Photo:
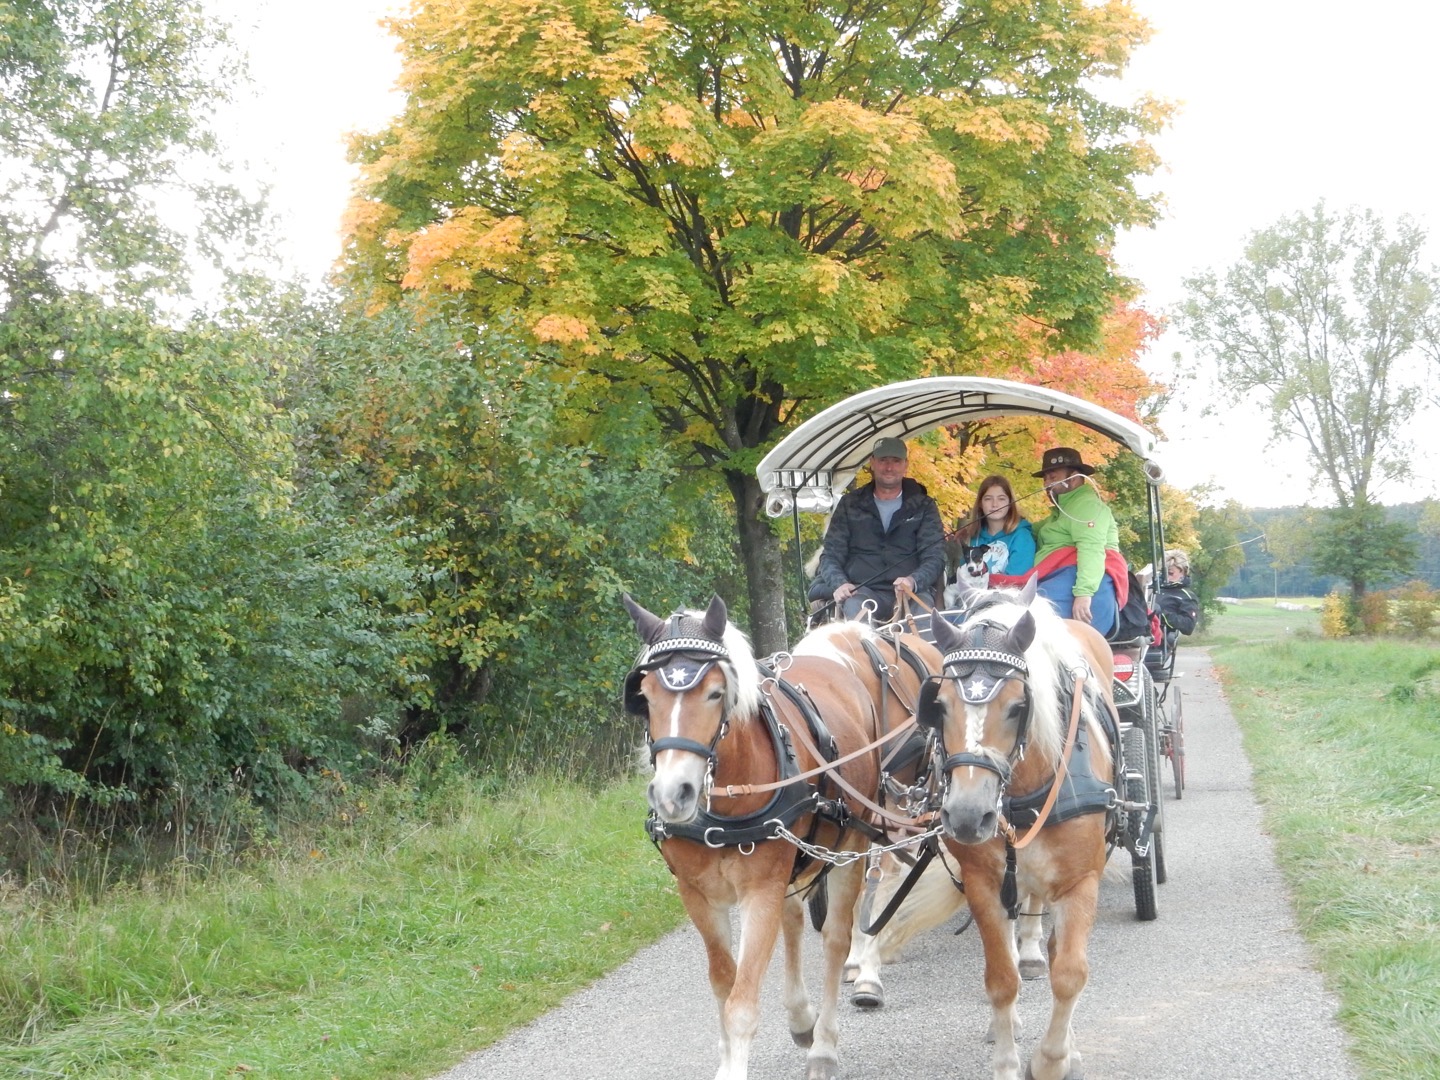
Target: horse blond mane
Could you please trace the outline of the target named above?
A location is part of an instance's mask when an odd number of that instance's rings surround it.
[[[1029,735],[1030,749],[1050,760],[1057,759],[1062,750],[1069,717],[1061,708],[1073,689],[1074,671],[1090,669],[1079,643],[1047,600],[1037,597],[1029,609],[1036,625],[1035,638],[1024,655],[1030,669],[1028,682],[1032,701]],[[1027,610],[1019,602],[987,606],[973,621],[983,621],[1008,628],[1013,627]]]
[[[727,621],[723,636],[723,644],[730,658],[719,662],[725,672],[727,689],[726,714],[735,722],[742,722],[756,715],[759,711],[761,699],[761,677],[753,649],[747,636],[731,623]],[[692,611],[690,615],[702,620],[705,613]]]

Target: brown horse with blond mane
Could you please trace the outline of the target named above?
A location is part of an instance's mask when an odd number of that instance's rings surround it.
[[[863,802],[877,791],[880,754],[875,707],[852,667],[832,658],[797,651],[781,671],[758,663],[745,636],[727,621],[726,604],[716,596],[705,612],[681,611],[661,619],[625,596],[624,603],[645,646],[624,685],[627,710],[645,717],[654,775],[646,793],[651,811],[646,825],[676,880],[681,900],[705,944],[711,988],[720,1013],[720,1062],[715,1080],[744,1080],[757,1023],[761,984],[778,936],[784,938],[784,1003],[793,1040],[807,1048],[807,1080],[831,1080],[838,1076],[838,995],[861,871],[858,854],[867,848],[872,832],[856,830]],[[824,980],[818,1011],[811,1005],[799,963],[805,916],[799,894],[827,865],[821,853],[852,853],[828,872],[832,911],[823,928]],[[740,952],[733,954],[730,909],[740,910]]]
[[[926,687],[920,719],[940,733],[943,760],[941,815],[948,850],[958,863],[985,953],[984,982],[992,1007],[994,1080],[1019,1080],[1015,1004],[1020,984],[1011,919],[1019,896],[1034,896],[1054,914],[1048,965],[1053,1002],[1048,1027],[1037,1043],[1026,1074],[1036,1080],[1057,1080],[1082,1074],[1071,1024],[1072,1013],[1088,978],[1087,946],[1095,917],[1099,884],[1119,803],[1114,785],[1118,720],[1111,692],[1112,654],[1103,637],[1087,624],[1061,619],[1045,601],[1036,602],[1033,580],[1022,592],[970,593],[965,621],[958,627],[936,618],[932,629],[944,660],[945,676]]]

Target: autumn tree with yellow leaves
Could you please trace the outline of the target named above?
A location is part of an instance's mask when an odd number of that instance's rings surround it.
[[[986,373],[1096,344],[1126,287],[1107,254],[1117,229],[1150,221],[1154,207],[1134,186],[1156,163],[1145,138],[1163,122],[1164,108],[1148,100],[1120,106],[1096,94],[1097,79],[1117,76],[1148,29],[1123,0],[987,0],[947,4],[918,0],[854,3],[670,0],[646,6],[603,0],[435,0],[394,23],[403,56],[404,110],[388,128],[354,144],[363,171],[349,210],[344,280],[371,311],[395,304],[403,294],[454,294],[480,324],[509,316],[575,377],[602,433],[607,400],[644,396],[658,435],[722,478],[732,497],[748,582],[751,629],[762,651],[785,646],[779,543],[763,516],[754,464],[794,424],[843,395],[889,381],[937,373]]]

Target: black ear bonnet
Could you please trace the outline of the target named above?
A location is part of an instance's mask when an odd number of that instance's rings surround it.
[[[995,698],[1006,681],[1017,678],[1026,679],[1029,669],[1023,654],[1034,639],[1035,626],[1033,617],[1028,611],[1010,628],[983,621],[974,622],[961,629],[943,627],[937,635],[943,654],[944,676],[928,680],[921,690],[917,710],[919,721],[927,726],[938,727],[942,720],[938,700],[941,678],[952,680],[965,704],[984,705]],[[1022,726],[1028,721],[1029,691],[1026,683],[1026,716],[1021,720]]]
[[[713,622],[707,618],[703,620],[687,612],[677,611],[655,631],[655,635],[642,649],[624,684],[624,705],[627,712],[642,716],[648,713],[647,703],[640,691],[640,685],[648,671],[655,671],[665,688],[675,692],[683,692],[694,688],[717,661],[730,658],[722,640],[713,634]]]

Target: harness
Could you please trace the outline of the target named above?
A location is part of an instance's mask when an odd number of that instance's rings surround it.
[[[1072,687],[1061,694],[1062,712],[1070,713],[1073,738],[1063,762],[1063,780],[1057,793],[1055,786],[1060,768],[1039,789],[1014,797],[1009,790],[1015,764],[1023,759],[1028,739],[1032,705],[1027,661],[1010,647],[1007,628],[982,620],[974,623],[969,643],[944,655],[944,678],[954,680],[963,701],[969,705],[986,705],[996,697],[1005,681],[1018,678],[1024,688],[1023,711],[1017,720],[1016,742],[1007,756],[964,752],[947,755],[941,773],[948,778],[955,767],[974,766],[993,772],[999,777],[1006,846],[1006,867],[1000,898],[1012,919],[1017,916],[1019,899],[1016,881],[1016,850],[1028,843],[1035,830],[1088,814],[1107,813],[1116,806],[1117,794],[1112,784],[1095,777],[1090,763],[1088,726],[1078,722],[1082,706]],[[1118,717],[1101,705],[1104,700],[1093,683],[1093,671],[1076,671],[1076,682],[1109,737],[1117,776],[1120,767]],[[1017,839],[1017,829],[1031,829],[1024,839]]]
[[[680,826],[661,821],[653,810],[646,816],[645,829],[655,845],[672,836],[692,840],[713,848],[752,846],[761,841],[775,839],[804,816],[814,815],[806,842],[813,841],[822,821],[829,821],[843,830],[850,824],[850,813],[842,800],[825,797],[821,784],[795,779],[801,775],[790,732],[779,718],[769,694],[762,694],[757,712],[774,749],[780,779],[769,802],[759,810],[745,815],[720,815],[711,811],[708,798],[694,819]],[[646,673],[654,671],[669,690],[679,693],[695,688],[715,663],[732,659],[724,644],[703,633],[694,619],[680,611],[670,618],[669,633],[643,648],[625,682],[626,711],[643,715],[647,710],[638,688]],[[806,724],[811,744],[825,762],[833,762],[838,755],[837,743],[805,689],[785,680],[767,663],[758,663],[761,677],[793,704]],[[686,738],[669,736],[651,741],[647,735],[652,763],[660,752],[672,748],[697,754],[708,760],[707,780],[714,774],[717,746],[729,730],[727,714],[708,745]],[[799,852],[793,874],[797,874],[809,863],[809,857]]]

